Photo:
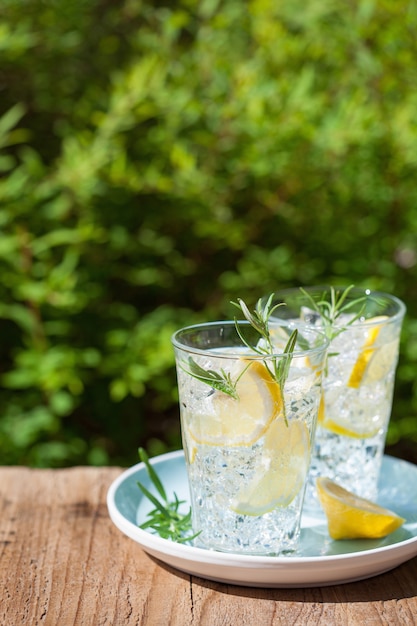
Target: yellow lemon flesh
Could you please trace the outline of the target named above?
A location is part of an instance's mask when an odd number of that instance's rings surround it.
[[[350,437],[360,439],[371,437],[378,433],[381,424],[368,423],[371,421],[364,418],[360,424],[355,424],[354,428],[350,421],[341,419],[337,421],[330,418],[326,415],[325,402],[323,394],[319,405],[318,419],[318,424],[324,428],[336,434]]]
[[[393,512],[348,491],[326,477],[319,477],[316,481],[318,496],[327,518],[329,535],[335,540],[365,538],[371,539],[384,537],[397,529],[404,523],[405,519]]]
[[[279,384],[273,379],[262,361],[252,361],[248,367],[248,362],[243,359],[239,366],[242,370],[247,368],[239,380],[236,387],[238,400],[220,391],[214,391],[211,402],[211,411],[206,414],[194,414],[188,417],[187,424],[189,434],[196,443],[217,446],[250,446],[264,434],[274,418],[282,412],[283,405],[281,392]]]
[[[398,355],[398,341],[396,340],[380,346],[370,361],[366,371],[365,380],[366,383],[370,383],[382,380],[392,372],[397,361]]]
[[[396,341],[376,347],[375,345],[383,323],[387,320],[387,316],[380,316],[369,319],[366,323],[373,324],[370,328],[365,342],[350,374],[347,386],[354,389],[358,388],[363,383],[375,382],[384,378],[390,371],[397,356],[397,345]],[[326,411],[324,397],[322,397],[319,413],[318,423],[326,429],[339,435],[362,439],[371,437],[377,434],[381,427],[381,423],[373,420],[371,413],[368,420],[364,414],[359,422],[352,423],[349,416],[345,418],[338,416],[329,416]]]
[[[381,324],[388,319],[387,316],[380,316],[369,319],[366,323],[372,324],[368,332],[367,338],[364,344],[356,362],[351,372],[347,387],[358,388],[362,381],[367,368],[375,352],[375,343],[381,329],[381,325],[373,325],[379,323]]]
[[[239,514],[257,516],[267,513],[278,507],[287,507],[299,493],[304,484],[309,467],[310,451],[310,441],[308,428],[305,423],[298,421],[286,422],[283,416],[274,420],[269,427],[265,435],[264,446],[258,469],[249,484],[241,489],[231,506],[232,510]]]
[[[185,455],[187,462],[191,465],[194,461],[196,457],[197,451],[197,447],[195,443],[190,436],[189,429],[185,427],[182,430],[183,447]]]

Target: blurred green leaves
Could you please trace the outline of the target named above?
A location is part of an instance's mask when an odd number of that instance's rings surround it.
[[[2,0],[0,18],[0,462],[58,466],[76,463],[131,463],[139,445],[159,451],[180,445],[174,366],[170,335],[180,325],[232,315],[229,302],[240,296],[249,302],[280,287],[314,283],[355,284],[391,291],[405,300],[408,308],[389,442],[416,441],[417,388],[415,384],[417,297],[415,275],[417,260],[417,132],[416,111],[417,7],[409,0],[310,1],[236,0],[122,0],[116,4],[102,0]]]

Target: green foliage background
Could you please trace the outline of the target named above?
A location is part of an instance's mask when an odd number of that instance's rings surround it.
[[[247,0],[70,0],[1,0],[0,19],[0,463],[54,467],[75,464],[128,464],[136,462],[138,444],[153,454],[180,446],[171,333],[181,325],[233,315],[229,301],[239,296],[253,303],[258,297],[282,287],[322,283],[362,285],[394,293],[405,301],[407,309],[388,450],[417,462],[417,390],[415,380],[417,352],[417,90],[417,4],[411,0]]]

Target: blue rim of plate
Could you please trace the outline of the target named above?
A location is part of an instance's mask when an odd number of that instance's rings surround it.
[[[300,550],[293,556],[263,556],[221,552],[174,542],[164,539],[150,531],[139,528],[152,506],[137,487],[137,480],[151,487],[144,463],[139,463],[124,471],[110,486],[107,496],[108,510],[113,523],[126,535],[140,544],[146,552],[184,571],[230,583],[230,572],[223,578],[221,568],[259,568],[263,570],[285,566],[287,572],[305,567],[324,567],[329,570],[350,564],[355,568],[355,578],[340,580],[340,574],[334,582],[348,582],[381,573],[417,555],[417,466],[406,461],[385,455],[383,459],[378,503],[404,517],[406,521],[402,527],[384,539],[376,540],[361,540],[333,541],[328,537],[326,520],[322,515],[315,517],[304,513],[301,525]],[[180,500],[187,500],[185,508],[189,506],[189,492],[183,451],[179,450],[150,459],[170,496],[176,492]],[[220,570],[218,575],[207,575],[202,563],[216,565]],[[302,586],[297,583],[285,585],[278,580],[273,586]],[[356,565],[364,567],[364,576],[357,575]],[[311,576],[306,576],[306,585],[314,584]],[[316,584],[334,584],[330,574],[330,579]],[[250,580],[243,580],[236,584],[250,584]],[[270,581],[260,580],[258,585]],[[366,560],[371,565],[366,568]]]

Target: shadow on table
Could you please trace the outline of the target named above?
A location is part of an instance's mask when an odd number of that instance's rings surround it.
[[[356,582],[329,586],[298,588],[276,588],[246,587],[213,581],[185,573],[165,564],[152,556],[147,555],[160,567],[180,578],[189,579],[193,583],[214,591],[237,597],[244,597],[256,599],[296,602],[348,603],[361,602],[370,602],[398,600],[417,596],[417,557],[384,574]]]

